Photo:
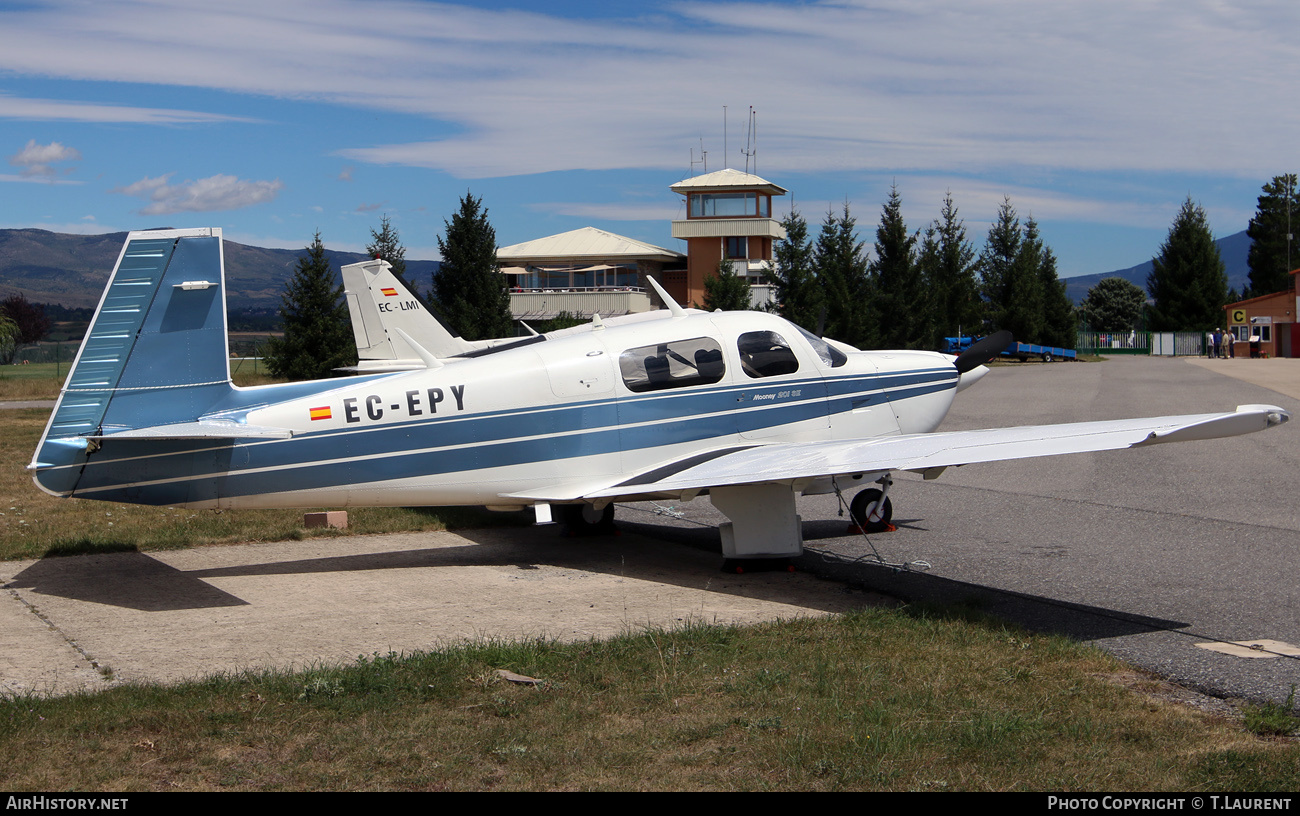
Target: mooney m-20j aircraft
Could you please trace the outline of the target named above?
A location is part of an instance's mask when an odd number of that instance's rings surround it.
[[[814,336],[773,314],[686,311],[666,297],[668,308],[634,320],[608,321],[441,358],[404,330],[396,329],[421,366],[415,370],[248,388],[233,387],[229,376],[221,232],[217,228],[131,232],[30,466],[38,486],[54,495],[156,505],[229,508],[484,505],[500,510],[563,505],[570,523],[605,523],[615,501],[654,498],[686,501],[705,493],[730,522],[722,526],[723,552],[728,558],[791,557],[802,550],[795,496],[876,482],[854,500],[854,517],[869,527],[889,514],[889,474],[897,469],[937,477],[947,466],[1230,436],[1284,423],[1290,415],[1276,406],[1250,405],[1221,413],[934,434],[957,392],[980,377],[1005,336],[956,357],[931,352],[866,352]]]

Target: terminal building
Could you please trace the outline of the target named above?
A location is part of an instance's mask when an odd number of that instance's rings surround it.
[[[757,307],[771,300],[772,287],[766,277],[775,241],[787,237],[784,229],[773,216],[772,197],[786,194],[786,190],[753,174],[727,169],[680,181],[669,188],[684,198],[686,218],[672,221],[672,236],[685,241],[685,254],[590,226],[497,249],[497,261],[511,283],[511,312],[517,320],[549,320],[564,312],[586,320],[596,313],[610,317],[663,307],[647,281],[647,276],[654,276],[673,299],[685,305],[703,305],[705,278],[716,273],[723,261],[750,284],[751,304]]]
[[[685,256],[680,253],[592,227],[583,228],[497,249],[497,262],[510,281],[512,314],[516,320],[550,320],[562,312],[586,319],[597,313],[607,317],[647,311],[661,306],[646,280],[651,274],[661,281],[685,266]]]
[[[1276,357],[1300,357],[1300,322],[1295,318],[1300,309],[1300,297],[1297,297],[1296,284],[1300,269],[1291,271],[1291,286],[1289,290],[1248,299],[1225,306],[1225,328],[1236,338],[1235,357],[1250,357],[1252,338],[1257,338],[1259,356]]]

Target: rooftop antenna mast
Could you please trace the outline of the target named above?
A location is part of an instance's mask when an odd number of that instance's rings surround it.
[[[728,152],[727,129],[727,106],[723,105],[724,119],[724,169],[728,167]]]
[[[747,132],[746,148],[742,152],[746,157],[746,173],[749,174],[750,160],[752,157],[754,161],[754,174],[757,174],[757,166],[756,155],[757,149],[756,140],[756,111],[750,105],[749,114],[749,120]]]
[[[702,137],[700,137],[700,159],[696,160],[694,156],[694,148],[691,149],[690,175],[695,176],[695,166],[698,164],[702,164],[705,173],[707,173],[707,151],[703,150]]]

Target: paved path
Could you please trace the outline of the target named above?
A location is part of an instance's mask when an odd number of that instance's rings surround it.
[[[1300,400],[1300,358],[1251,359],[1247,358],[1237,358],[1222,360],[1213,360],[1206,358],[1186,358],[1187,363],[1284,394],[1294,399]]]
[[[40,408],[48,408],[53,409],[57,400],[24,400],[20,401],[12,400],[0,401],[0,410],[13,409]]]
[[[345,537],[149,553],[124,553],[0,563],[0,693],[56,693],[99,688],[126,681],[171,681],[217,673],[353,661],[360,655],[433,649],[444,644],[484,638],[551,638],[575,640],[696,622],[746,623],[844,611],[887,600],[806,574],[772,573],[740,577],[719,574],[719,559],[711,554],[630,534],[608,539],[562,539],[556,526],[445,533]]]

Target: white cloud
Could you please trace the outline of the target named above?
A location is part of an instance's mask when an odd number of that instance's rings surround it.
[[[256,121],[246,118],[191,111],[110,105],[99,103],[23,98],[0,93],[0,118],[33,121],[59,121],[113,123],[179,124]]]
[[[0,174],[0,182],[35,183],[58,185],[80,185],[84,183],[76,180],[58,179],[35,175],[22,175]]]
[[[47,220],[26,221],[4,224],[0,222],[0,228],[17,229],[41,229],[59,233],[91,235],[99,235],[122,231],[125,229],[106,224],[97,223],[92,216],[85,216],[79,221],[61,223]]]
[[[21,177],[52,178],[57,171],[51,166],[56,163],[68,161],[78,161],[82,158],[80,153],[75,149],[67,147],[58,142],[52,142],[47,145],[38,144],[35,140],[29,140],[25,147],[17,153],[9,157],[9,164],[22,168]]]
[[[217,6],[129,0],[104,5],[52,0],[42,5],[0,12],[0,70],[15,74],[207,88],[419,115],[452,128],[453,136],[354,146],[338,154],[356,161],[430,167],[461,177],[505,176],[571,169],[681,168],[703,132],[712,155],[738,163],[747,104],[758,107],[761,158],[771,173],[895,170],[988,172],[1008,167],[1050,167],[1065,170],[1198,172],[1204,169],[1265,178],[1294,161],[1290,135],[1300,129],[1300,111],[1281,102],[1300,61],[1291,33],[1300,28],[1300,6],[1278,0],[1247,5],[1208,0],[1043,0],[1030,4],[1014,0],[961,4],[937,0],[841,0],[805,4],[693,2],[629,11],[628,18],[578,21],[550,15],[401,0],[230,0]],[[718,144],[722,104],[731,105],[731,145]]]
[[[111,191],[147,199],[152,202],[138,212],[144,215],[164,215],[185,212],[204,212],[234,210],[274,200],[283,186],[282,181],[256,181],[242,180],[232,175],[223,174],[175,185],[167,184],[170,174],[155,178],[147,178]]]

